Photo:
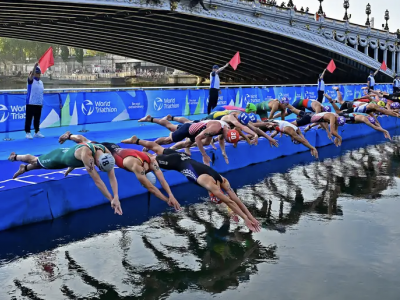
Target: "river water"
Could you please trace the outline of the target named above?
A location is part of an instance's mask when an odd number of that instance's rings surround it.
[[[179,214],[167,209],[163,203],[146,195],[123,201],[124,217],[114,216],[108,205],[75,213],[53,221],[20,228],[0,233],[0,299],[207,299],[303,299],[307,300],[334,299],[399,299],[400,291],[400,228],[398,222],[400,207],[399,195],[400,157],[400,140],[396,138],[393,142],[382,142],[381,134],[345,142],[342,148],[326,147],[320,149],[321,161],[314,161],[308,152],[252,166],[226,174],[239,196],[264,226],[260,233],[250,234],[241,223],[237,224],[228,218],[225,210],[209,202],[203,202],[206,192],[191,183],[174,187],[173,192],[185,208]]]

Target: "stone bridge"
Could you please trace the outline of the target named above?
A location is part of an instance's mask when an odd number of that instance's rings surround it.
[[[236,72],[229,68],[224,74],[226,80],[230,79],[236,82],[248,82],[264,84],[315,83],[318,75],[333,58],[338,68],[334,73],[327,76],[326,81],[330,83],[365,82],[370,69],[378,69],[384,59],[390,69],[385,72],[380,72],[377,78],[377,82],[390,81],[395,71],[400,72],[400,48],[397,34],[332,19],[320,18],[317,22],[314,15],[254,2],[233,0],[213,0],[205,3],[209,11],[204,10],[198,5],[192,8],[188,0],[177,2],[173,0],[148,1],[144,0],[33,0],[0,0],[0,36],[53,43],[96,50],[139,59],[179,69],[203,77],[208,77],[212,64],[224,65],[239,50],[243,61]]]

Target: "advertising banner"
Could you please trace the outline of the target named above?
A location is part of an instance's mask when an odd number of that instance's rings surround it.
[[[145,92],[146,94],[148,103],[146,115],[150,115],[153,117],[163,117],[169,114],[174,115],[181,115],[185,112],[185,107],[187,92],[186,90],[150,90]]]

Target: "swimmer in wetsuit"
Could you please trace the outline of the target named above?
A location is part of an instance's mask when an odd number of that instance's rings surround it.
[[[115,161],[110,152],[102,145],[91,143],[82,143],[70,148],[64,148],[56,149],[46,154],[36,157],[30,154],[24,155],[18,155],[14,152],[11,153],[8,159],[13,162],[16,161],[21,161],[28,164],[26,165],[20,165],[19,170],[14,174],[13,179],[29,171],[36,169],[49,169],[56,170],[60,169],[85,167],[88,173],[92,178],[95,184],[104,196],[104,197],[110,201],[115,213],[122,215],[122,210],[120,204],[118,193],[118,185],[114,170]],[[95,164],[101,171],[107,172],[114,197],[110,194],[106,186],[97,172],[95,168]]]
[[[222,176],[212,168],[190,158],[187,154],[170,149],[165,149],[156,143],[139,139],[135,135],[129,139],[123,141],[125,142],[123,143],[140,145],[156,153],[157,155],[156,159],[161,168],[168,170],[174,170],[183,174],[190,181],[203,187],[208,190],[210,197],[213,202],[218,204],[225,203],[230,209],[244,220],[247,227],[252,231],[259,231],[260,227],[259,223],[251,214],[246,207],[240,200],[231,188],[228,180]]]
[[[316,100],[304,99],[300,99],[295,101],[293,101],[295,102],[291,105],[295,108],[299,110],[305,111],[307,109],[312,112],[318,113],[326,111],[325,110],[323,106],[320,102]]]
[[[318,159],[318,153],[317,149],[310,144],[301,132],[301,130],[296,126],[286,121],[276,120],[272,120],[267,122],[261,122],[254,124],[262,130],[267,131],[274,131],[270,138],[274,138],[278,133],[283,134],[289,135],[294,143],[301,143],[306,147],[310,149],[311,155]]]
[[[277,99],[272,99],[255,104],[249,102],[246,106],[246,113],[254,113],[259,115],[262,121],[266,121],[266,120],[275,118],[274,114],[278,111],[281,111],[281,115],[275,117],[277,117],[281,116],[282,120],[286,119],[285,118],[286,105],[289,103],[286,98],[282,98],[282,100],[281,101]]]
[[[115,144],[104,142],[105,143],[98,143],[107,148],[114,158],[115,162],[118,167],[134,173],[141,184],[151,193],[163,201],[167,202],[168,205],[173,207],[177,210],[179,210],[180,206],[171,191],[169,186],[164,177],[162,172],[159,167],[155,157],[147,153],[132,149],[124,149]],[[88,142],[88,139],[81,135],[74,135],[68,131],[59,138],[59,142],[62,144],[67,140],[71,140],[77,143],[81,143]],[[151,171],[153,171],[161,185],[168,195],[168,198],[156,187],[149,181],[145,174]],[[73,168],[69,168],[66,175],[73,170]]]

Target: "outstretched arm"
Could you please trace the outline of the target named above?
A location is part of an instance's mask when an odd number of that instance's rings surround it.
[[[222,188],[227,192],[230,199],[234,201],[239,208],[243,211],[250,220],[259,224],[258,222],[249,211],[247,208],[238,197],[231,187],[228,180],[223,177],[223,182],[221,185]]]
[[[339,135],[337,130],[338,126],[337,120],[335,116],[331,116],[330,119],[330,133],[337,138],[334,142],[336,146],[340,146],[341,144],[342,139],[340,135]]]
[[[176,210],[180,210],[180,206],[178,202],[173,195],[169,185],[165,179],[161,170],[154,156],[151,160],[150,170],[151,169],[152,170],[159,181],[162,187],[168,195],[170,199],[166,202],[171,206],[173,206]]]
[[[391,139],[391,137],[388,131],[384,129],[379,125],[379,126],[372,124],[368,119],[364,119],[364,123],[370,127],[378,131],[383,133],[386,139],[387,137],[390,141]]]
[[[278,142],[271,137],[267,134],[258,128],[253,125],[249,123],[248,125],[250,129],[254,131],[259,135],[263,136],[265,138],[270,142],[271,146],[279,147],[278,146]]]
[[[220,68],[216,71],[216,73],[220,73],[222,71],[227,67],[229,66],[229,63],[226,64],[226,65]]]

